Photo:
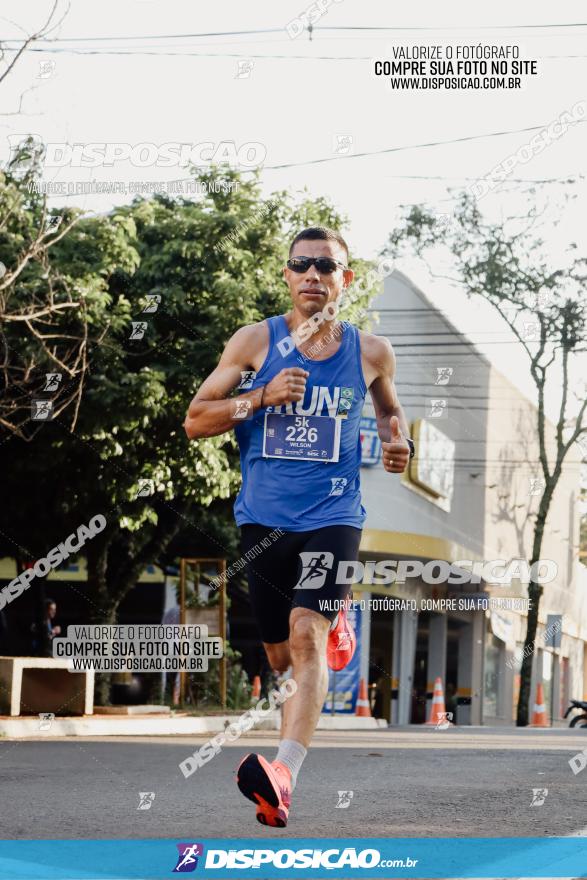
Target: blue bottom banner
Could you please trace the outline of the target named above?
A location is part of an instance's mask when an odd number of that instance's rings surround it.
[[[132,840],[40,840],[0,841],[0,880],[77,880],[170,878],[178,874],[192,874],[196,877],[236,878],[342,878],[428,878],[494,878],[587,878],[587,837],[566,837],[562,838],[480,838],[432,839],[428,838],[374,839],[284,839]]]

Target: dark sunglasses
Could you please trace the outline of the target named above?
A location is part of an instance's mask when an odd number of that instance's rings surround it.
[[[310,267],[314,265],[319,273],[327,275],[332,274],[337,268],[341,268],[347,270],[347,266],[333,259],[324,257],[319,258],[301,257],[294,257],[287,260],[287,267],[294,272],[301,274],[307,272]]]

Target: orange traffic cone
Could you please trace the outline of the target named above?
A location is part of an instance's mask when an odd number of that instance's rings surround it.
[[[447,715],[445,705],[442,683],[441,677],[436,677],[434,685],[433,696],[430,714],[430,716],[425,725],[431,725],[438,726],[440,723],[447,724]]]
[[[364,678],[360,678],[359,694],[356,703],[356,710],[355,715],[361,717],[372,717],[369,704],[366,685]]]
[[[531,727],[550,727],[550,724],[546,714],[546,709],[544,701],[543,687],[542,682],[538,682],[536,694],[536,703],[535,703],[532,716]]]
[[[251,696],[251,700],[255,701],[259,700],[261,693],[261,683],[260,676],[256,675],[253,679],[252,692]]]

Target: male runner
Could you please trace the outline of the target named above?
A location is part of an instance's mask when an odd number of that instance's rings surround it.
[[[309,227],[294,237],[284,275],[293,302],[290,312],[239,329],[228,342],[216,369],[203,383],[190,405],[184,428],[189,439],[213,436],[235,429],[240,448],[242,485],[234,507],[244,555],[278,527],[284,534],[261,545],[265,549],[246,567],[251,601],[271,668],[282,673],[290,668],[298,690],[283,706],[280,746],[273,763],[258,754],[248,754],[238,767],[237,780],[240,791],[256,804],[257,819],[264,825],[286,827],[293,788],[324,704],[328,686],[327,657],[332,668],[343,669],[355,650],[346,615],[336,610],[349,594],[350,585],[335,582],[339,561],[356,561],[365,514],[360,495],[360,420],[367,388],[374,403],[385,471],[403,473],[414,448],[394,384],[395,358],[388,340],[360,330],[346,322],[337,322],[333,306],[353,280],[345,240],[336,232],[323,227]],[[228,396],[245,378],[249,389],[230,400]]]

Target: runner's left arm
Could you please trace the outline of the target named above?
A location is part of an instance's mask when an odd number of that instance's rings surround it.
[[[364,350],[364,356],[374,376],[370,384],[369,388],[375,411],[379,436],[382,442],[383,462],[385,470],[392,473],[401,473],[406,469],[409,459],[410,449],[405,439],[410,436],[408,423],[401,405],[394,382],[396,367],[396,359],[389,340],[383,337],[371,336]]]

